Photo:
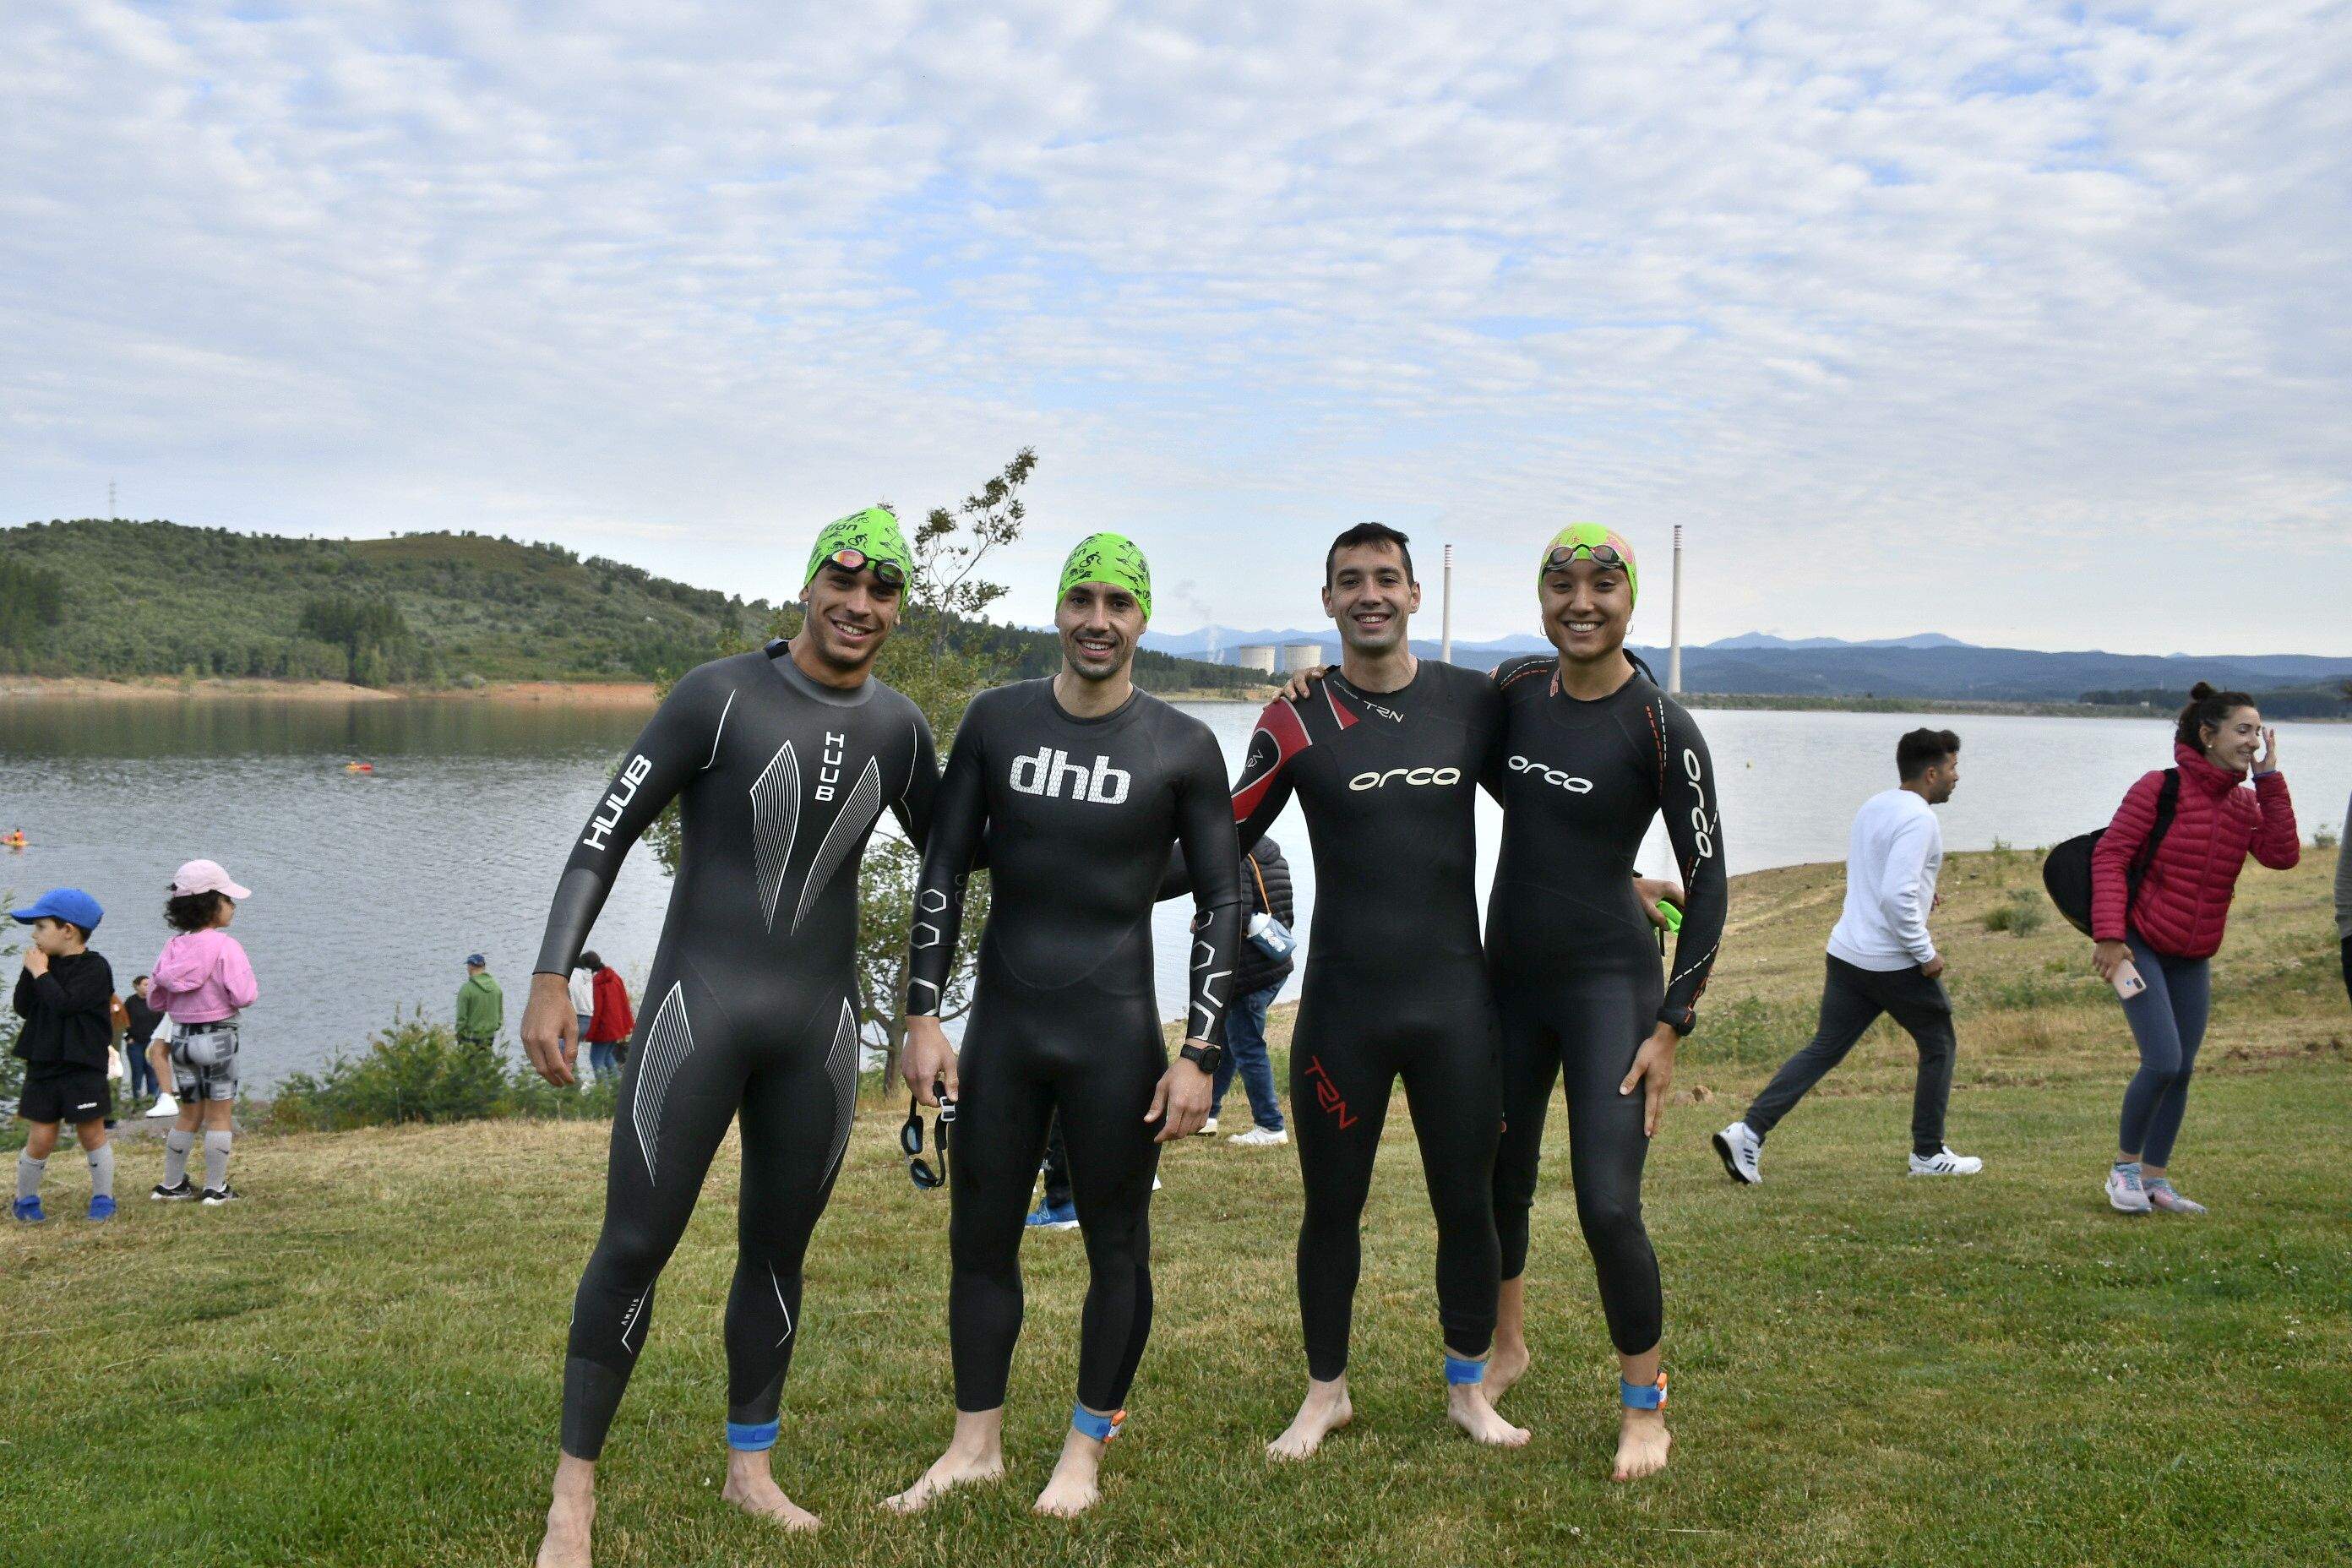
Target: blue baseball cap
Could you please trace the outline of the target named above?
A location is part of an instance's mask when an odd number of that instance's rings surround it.
[[[71,923],[87,931],[94,931],[103,919],[102,908],[93,897],[79,889],[61,888],[49,890],[29,906],[10,911],[11,918],[19,922],[29,924],[42,918],[49,918]]]
[[[486,967],[486,959],[483,954],[477,952],[468,956],[466,962],[468,966],[475,967]]]

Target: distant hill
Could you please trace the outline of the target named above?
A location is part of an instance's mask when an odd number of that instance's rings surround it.
[[[767,635],[780,606],[690,586],[614,560],[472,532],[416,533],[375,540],[297,539],[152,521],[79,520],[0,529],[0,674],[123,677],[151,675],[350,680],[371,686],[499,679],[587,681],[658,679]],[[1243,688],[1257,684],[1251,673],[1151,652],[1139,658],[1138,681],[1152,689]],[[974,626],[1017,675],[1045,674],[1059,665],[1054,636]]]

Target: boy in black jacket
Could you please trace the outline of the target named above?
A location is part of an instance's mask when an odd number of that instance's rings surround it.
[[[23,1020],[14,1054],[27,1063],[17,1112],[31,1126],[27,1142],[18,1158],[15,1219],[37,1224],[46,1219],[38,1192],[47,1156],[56,1145],[62,1122],[72,1121],[90,1166],[93,1192],[88,1218],[101,1222],[115,1215],[114,1158],[105,1124],[112,1110],[106,1070],[110,1035],[111,971],[106,960],[87,946],[103,914],[98,901],[79,889],[54,889],[28,907],[11,911],[12,919],[34,928],[15,991],[14,1010]]]

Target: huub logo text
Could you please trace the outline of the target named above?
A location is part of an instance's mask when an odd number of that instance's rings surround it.
[[[817,803],[830,802],[835,796],[840,778],[846,735],[826,731],[817,784],[813,798]]]
[[[1370,771],[1355,775],[1349,783],[1352,791],[1366,791],[1383,787],[1392,781],[1401,780],[1409,786],[1451,785],[1459,783],[1461,776],[1459,770],[1454,767],[1428,768],[1392,768],[1384,772]]]
[[[1594,788],[1591,781],[1549,767],[1522,755],[1513,755],[1507,763],[1514,773],[1538,774],[1546,783],[1576,794],[1588,794]]]
[[[1132,775],[1110,765],[1108,757],[1097,756],[1089,766],[1072,760],[1066,752],[1056,748],[1042,747],[1035,752],[1013,760],[1009,782],[1015,792],[1049,798],[1060,798],[1066,788],[1073,800],[1097,804],[1120,804],[1128,798]]]
[[[591,823],[583,842],[589,847],[602,850],[607,847],[607,838],[653,766],[649,758],[641,753],[632,757]]]

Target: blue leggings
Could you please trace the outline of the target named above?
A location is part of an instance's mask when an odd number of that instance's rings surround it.
[[[2167,1167],[2184,1113],[2189,1079],[2207,1025],[2210,997],[2209,960],[2175,958],[2157,952],[2135,932],[2126,939],[2147,990],[2122,1005],[2141,1056],[2141,1066],[2126,1089],[2121,1111],[2118,1149],[2151,1166]]]

